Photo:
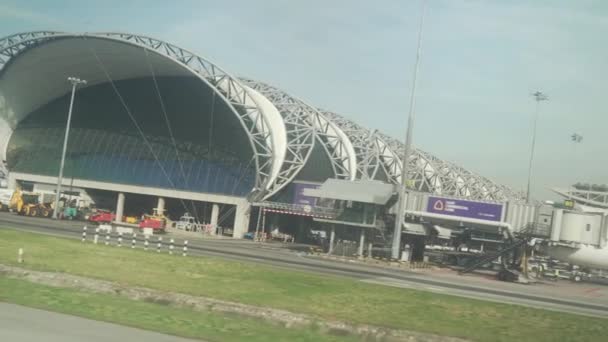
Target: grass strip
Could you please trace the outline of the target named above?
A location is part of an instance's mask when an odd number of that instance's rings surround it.
[[[128,300],[116,296],[95,294],[86,292],[52,287],[36,284],[23,280],[0,277],[0,301],[8,302],[87,318],[100,321],[110,322],[162,333],[191,338],[197,338],[211,341],[355,341],[354,337],[326,335],[312,329],[291,329],[254,319],[212,312],[203,312],[153,303]]]
[[[129,286],[137,286],[209,297],[253,305],[284,309],[321,318],[367,324],[471,339],[479,341],[603,341],[608,334],[608,320],[506,304],[495,303],[427,292],[364,283],[345,278],[279,269],[273,267],[206,257],[182,257],[125,248],[110,247],[6,229],[0,229],[0,263],[16,265],[16,250],[22,246],[26,251],[26,263],[20,266],[38,270],[55,271],[114,281]]]

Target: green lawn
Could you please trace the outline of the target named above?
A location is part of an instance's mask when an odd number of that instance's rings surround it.
[[[608,335],[608,320],[547,311],[512,305],[500,304],[424,292],[363,283],[339,277],[323,276],[294,271],[287,271],[269,267],[210,258],[171,256],[154,252],[134,251],[127,248],[96,246],[71,240],[0,229],[0,263],[16,265],[16,251],[20,246],[26,249],[26,267],[39,270],[58,271],[110,280],[125,284],[205,296],[248,304],[278,308],[313,315],[320,318],[334,319],[468,338],[480,341],[604,341]]]
[[[97,320],[117,323],[124,325],[175,335],[191,338],[199,338],[211,341],[355,341],[354,337],[327,336],[313,330],[295,329],[290,329],[275,325],[259,320],[209,312],[197,312],[187,309],[129,300],[115,296],[94,294],[85,292],[56,288],[35,284],[22,280],[11,279],[0,277],[0,301],[8,302],[75,315]]]

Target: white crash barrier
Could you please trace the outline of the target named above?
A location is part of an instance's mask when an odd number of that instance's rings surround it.
[[[107,224],[103,224],[98,226],[98,230],[101,232],[102,231],[107,233],[112,232],[113,229],[111,225]]]
[[[133,228],[126,227],[122,227],[118,226],[116,228],[116,232],[120,234],[126,235],[129,234],[133,234]]]

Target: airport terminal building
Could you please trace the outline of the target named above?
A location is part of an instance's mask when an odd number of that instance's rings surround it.
[[[112,209],[121,214],[132,198],[144,196],[160,207],[171,206],[176,212],[194,210],[203,204],[204,220],[215,224],[224,216],[229,219],[235,237],[242,237],[252,224],[250,218],[256,207],[263,206],[295,210],[301,203],[301,189],[317,187],[328,179],[357,180],[375,180],[390,184],[400,184],[403,146],[399,140],[353,122],[343,115],[321,109],[266,83],[231,75],[209,60],[167,42],[152,38],[124,33],[73,33],[42,31],[17,34],[0,39],[0,152],[10,175],[9,185],[30,184],[42,188],[56,184],[72,86],[66,79],[71,76],[86,80],[88,84],[78,87],[75,98],[65,168],[63,185],[113,197]],[[417,148],[408,161],[408,186],[419,191],[440,195],[499,202],[520,198],[515,191]]]

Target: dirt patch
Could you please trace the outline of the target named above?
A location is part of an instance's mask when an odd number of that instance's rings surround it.
[[[290,328],[295,327],[309,328],[314,327],[328,334],[337,335],[356,335],[367,341],[414,341],[447,342],[466,341],[459,338],[441,336],[379,327],[368,325],[357,325],[339,321],[330,321],[318,320],[313,317],[284,310],[254,306],[204,297],[194,296],[178,293],[166,292],[140,287],[129,287],[107,281],[55,272],[45,272],[29,270],[0,264],[0,275],[22,279],[35,283],[64,288],[70,288],[97,293],[117,295],[131,299],[163,305],[172,305],[186,307],[201,311],[211,311],[241,315],[261,319]]]

